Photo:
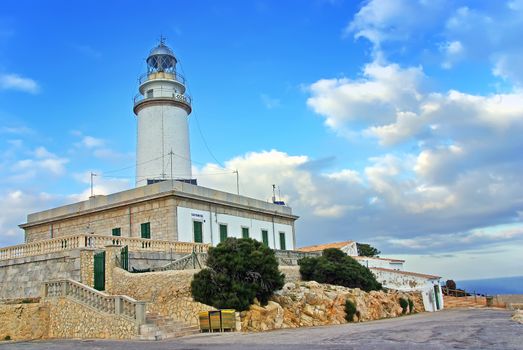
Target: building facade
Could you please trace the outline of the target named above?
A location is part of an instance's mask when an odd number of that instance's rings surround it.
[[[291,250],[295,248],[295,234],[294,223],[298,217],[292,214],[292,208],[245,197],[173,180],[168,180],[157,183],[117,193],[92,197],[88,200],[27,215],[29,220],[20,226],[25,232],[25,242],[29,243],[72,235],[89,234],[104,236],[116,236],[160,240],[217,244],[228,237],[248,237],[259,240],[274,249]]]

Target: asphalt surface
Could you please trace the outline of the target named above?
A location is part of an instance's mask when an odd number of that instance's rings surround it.
[[[32,350],[37,349],[61,350],[70,349],[99,349],[126,350],[149,349],[154,350],[181,349],[185,350],[208,349],[225,349],[229,350],[242,349],[254,350],[259,349],[294,349],[298,350],[319,349],[405,349],[523,349],[523,325],[510,320],[511,312],[497,309],[455,309],[432,313],[425,313],[364,323],[282,330],[258,333],[226,333],[202,334],[171,340],[152,342],[136,341],[67,340],[0,343],[0,349]]]

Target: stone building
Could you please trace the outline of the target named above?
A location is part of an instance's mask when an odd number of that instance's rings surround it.
[[[290,207],[275,204],[173,180],[168,180],[113,194],[96,196],[84,201],[27,215],[29,220],[20,226],[25,232],[25,242],[30,243],[68,236],[87,234],[90,235],[111,236],[182,242],[205,243],[215,245],[229,237],[248,237],[259,240],[275,250],[293,250],[295,246],[295,235],[294,222],[298,217],[293,215]]]

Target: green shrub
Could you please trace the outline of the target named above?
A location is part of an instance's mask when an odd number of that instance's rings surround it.
[[[382,287],[380,283],[376,281],[375,277],[370,270],[359,263],[354,259],[348,256],[340,250],[332,248],[324,250],[322,256],[318,257],[307,257],[299,260],[300,272],[301,276],[304,281],[315,281],[321,283],[325,283],[343,286],[351,288],[359,288],[365,291],[380,290]]]
[[[347,299],[345,303],[345,311],[346,315],[345,318],[347,322],[353,322],[354,318],[354,315],[359,314],[359,312],[356,308],[356,306],[354,302],[348,299]]]
[[[192,295],[196,301],[222,309],[231,308],[240,311],[247,310],[256,297],[262,305],[266,305],[273,292],[282,288],[284,283],[284,275],[278,270],[278,263],[273,251],[260,242],[250,239],[243,239],[229,238],[216,247],[209,249],[207,264],[208,268],[204,269],[195,275],[191,285]]]
[[[406,299],[402,298],[400,298],[399,301],[399,303],[402,309],[402,313],[405,314],[407,313],[409,305],[409,303]]]
[[[8,335],[4,337],[4,340],[7,341],[11,340],[11,337]]]
[[[412,313],[414,312],[414,302],[410,299],[408,299],[409,308],[409,312]]]

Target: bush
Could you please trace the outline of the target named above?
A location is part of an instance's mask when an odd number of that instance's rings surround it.
[[[358,255],[362,256],[373,257],[377,256],[382,252],[380,251],[374,247],[368,244],[362,243],[357,243]]]
[[[414,302],[410,299],[408,299],[409,308],[409,312],[412,313],[414,312]]]
[[[260,242],[250,239],[243,239],[229,238],[216,247],[209,249],[207,264],[208,268],[204,269],[195,275],[191,285],[192,295],[196,301],[213,306],[220,309],[231,308],[240,311],[247,310],[256,297],[262,305],[266,305],[273,292],[282,288],[284,283],[284,276],[278,269],[278,263],[273,251]]]
[[[354,318],[354,315],[359,314],[358,310],[357,310],[354,302],[348,299],[347,299],[345,303],[345,311],[346,315],[345,318],[347,322],[353,322]]]
[[[4,337],[4,340],[7,341],[11,340],[11,337],[8,335]]]
[[[402,309],[402,314],[406,314],[408,310],[409,304],[409,302],[405,299],[404,298],[400,298],[399,301],[399,303]]]
[[[299,260],[298,263],[300,267],[300,273],[303,280],[308,281],[312,280],[321,283],[325,283],[343,286],[351,288],[359,288],[365,291],[380,290],[382,287],[380,283],[376,281],[375,277],[369,269],[363,266],[354,259],[348,256],[340,250],[332,248],[324,250],[322,256],[318,257],[307,257]]]
[[[445,284],[445,285],[448,289],[455,290],[457,289],[457,286],[454,280],[447,280]]]

